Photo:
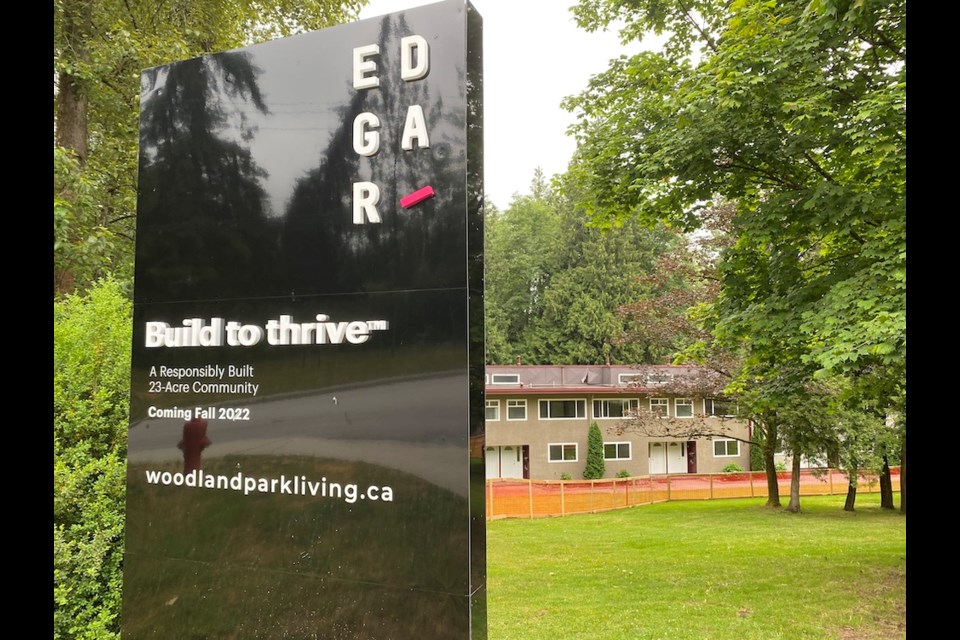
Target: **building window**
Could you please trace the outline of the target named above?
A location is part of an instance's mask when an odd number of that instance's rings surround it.
[[[548,444],[549,462],[577,462],[577,443],[559,443],[557,444]]]
[[[639,408],[639,402],[637,399],[612,399],[608,400],[594,400],[593,405],[593,414],[594,418],[621,418],[630,416]]]
[[[519,374],[492,374],[491,379],[491,384],[520,384],[520,378]]]
[[[669,399],[665,398],[650,398],[649,403],[651,412],[662,417],[668,417],[669,413]]]
[[[713,441],[714,457],[738,457],[740,454],[740,441],[729,439],[717,439]]]
[[[604,456],[605,460],[631,460],[631,443],[627,442],[612,442],[610,443],[604,443]]]
[[[642,381],[642,377],[640,374],[632,373],[619,373],[618,376],[618,381],[620,385],[638,384]]]
[[[733,402],[726,400],[708,398],[704,400],[704,413],[709,416],[726,417],[734,417],[736,414],[736,408]]]
[[[500,404],[499,400],[485,400],[485,417],[486,421],[500,421]]]
[[[673,380],[673,373],[661,372],[650,372],[646,374],[645,383],[648,385],[662,385]]]
[[[677,398],[675,401],[675,417],[680,418],[692,418],[694,414],[693,407],[693,400],[689,398]]]
[[[507,400],[507,420],[527,420],[527,400],[517,400],[513,399],[511,400]]]
[[[540,419],[552,420],[555,419],[574,419],[586,417],[585,400],[561,399],[563,400],[539,400],[539,415]]]

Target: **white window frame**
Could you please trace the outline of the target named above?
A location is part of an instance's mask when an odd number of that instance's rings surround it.
[[[485,402],[485,421],[500,421],[500,401],[497,399],[491,400],[487,399]],[[494,408],[496,411],[496,417],[492,418],[486,417],[486,409]]]
[[[579,458],[579,450],[578,443],[563,442],[565,443],[548,443],[548,463],[563,463],[578,462]],[[556,460],[551,457],[551,447],[561,447],[561,459]],[[565,459],[563,456],[567,447],[573,447],[574,455],[574,459]]]
[[[679,419],[692,419],[695,414],[694,398],[674,398],[674,416]],[[679,406],[689,406],[690,410],[690,416],[680,416]]]
[[[637,373],[618,373],[618,385],[625,385],[636,384],[642,381],[642,375]]]
[[[491,384],[496,385],[508,385],[506,384],[516,385],[520,385],[520,375],[518,374],[495,373],[491,375]]]
[[[523,421],[527,420],[527,399],[507,399],[506,418],[507,421]],[[511,408],[516,408],[521,406],[523,410],[523,417],[519,418],[514,418],[510,416]]]
[[[644,381],[647,386],[652,386],[665,384],[672,381],[674,377],[674,374],[670,372],[661,372],[653,371],[647,373]]]
[[[604,461],[627,461],[632,460],[632,443],[628,441],[617,441],[613,442],[604,442]],[[616,457],[607,457],[606,452],[606,447],[609,445],[616,447]],[[620,457],[620,452],[619,450],[621,445],[626,445],[627,449],[627,457]]]
[[[713,444],[712,443],[713,457],[716,458],[729,458],[740,457],[740,441],[734,439],[724,438],[717,438],[712,440]],[[734,454],[726,453],[718,455],[716,445],[719,441],[725,443],[725,451],[728,443],[733,442],[736,446],[736,453]]]
[[[594,419],[620,419],[627,417],[627,413],[631,411],[635,411],[639,409],[639,398],[601,398],[599,399],[594,399],[592,405],[592,413]],[[599,403],[602,409],[605,402],[608,415],[609,413],[609,402],[619,403],[625,405],[621,416],[616,416],[602,415],[602,411],[598,413],[597,408]]]
[[[551,398],[549,399],[540,399],[538,406],[538,418],[541,420],[583,420],[587,418],[586,403],[586,398]],[[582,415],[578,415],[571,417],[553,417],[549,416],[543,417],[541,409],[544,403],[550,403],[551,402],[578,402],[583,404],[583,411]],[[548,413],[549,415],[549,404],[548,405]]]
[[[661,417],[670,417],[669,407],[670,408],[669,398],[659,398],[649,397],[649,409],[651,413],[658,414],[658,413],[654,408],[655,406],[664,408],[664,411]]]

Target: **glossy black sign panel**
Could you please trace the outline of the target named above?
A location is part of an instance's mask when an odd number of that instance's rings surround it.
[[[482,125],[481,18],[467,2],[452,1],[148,70],[143,75],[132,385],[122,631],[123,638],[247,638],[403,639],[486,638],[483,440]]]

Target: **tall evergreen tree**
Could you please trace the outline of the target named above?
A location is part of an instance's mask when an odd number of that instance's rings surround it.
[[[658,257],[683,240],[662,225],[651,229],[639,221],[630,221],[613,231],[593,227],[583,210],[573,206],[569,198],[555,193],[538,174],[528,196],[517,196],[506,210],[493,217],[487,233],[486,266],[488,338],[488,363],[513,363],[519,356],[525,363],[560,364],[592,364],[604,362],[643,363],[660,362],[668,353],[651,342],[628,339],[628,321],[617,309],[648,291],[647,277],[655,271]]]
[[[600,479],[604,477],[605,470],[604,449],[603,437],[600,428],[594,420],[589,427],[586,460],[585,468],[583,474],[583,479]]]

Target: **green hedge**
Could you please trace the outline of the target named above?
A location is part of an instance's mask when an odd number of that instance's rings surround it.
[[[54,302],[54,639],[103,639],[119,637],[121,565],[123,550],[126,440],[129,412],[129,389],[132,318],[131,305],[118,281],[102,280],[81,296],[69,296]]]

